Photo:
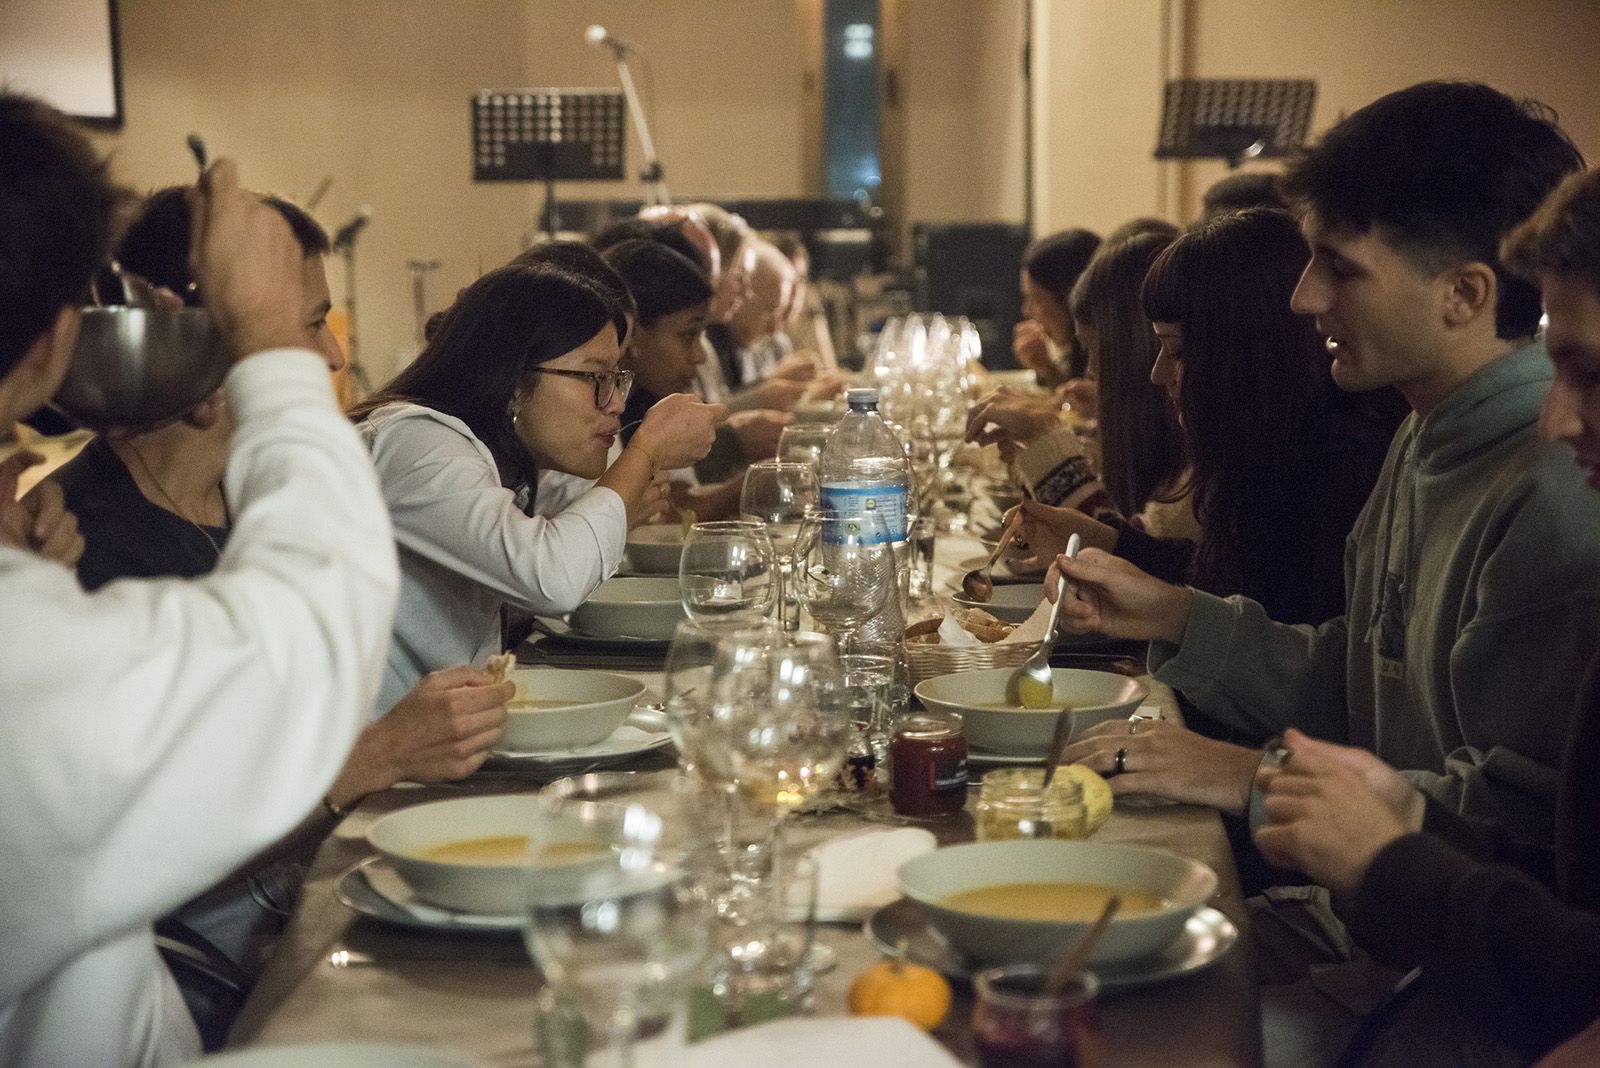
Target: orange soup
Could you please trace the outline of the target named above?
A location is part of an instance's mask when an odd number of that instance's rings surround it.
[[[1077,922],[1091,922],[1098,918],[1110,896],[1114,894],[1121,898],[1118,916],[1157,911],[1168,904],[1160,898],[1140,890],[1085,883],[1048,883],[1036,882],[993,885],[949,895],[939,899],[938,904],[948,909],[1007,919]]]

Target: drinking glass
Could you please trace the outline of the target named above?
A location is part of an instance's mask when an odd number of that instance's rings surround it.
[[[775,457],[781,461],[808,463],[815,472],[822,451],[833,431],[833,426],[822,424],[796,424],[783,429],[779,439]]]
[[[756,622],[769,615],[773,607],[775,556],[764,522],[750,520],[693,523],[686,538],[680,565],[680,593],[687,616],[699,621],[729,619]]]
[[[765,891],[753,907],[738,917],[718,924],[711,983],[713,993],[720,999],[729,1026],[810,1010],[812,993],[819,866],[811,856],[791,851],[780,851],[773,856],[767,875]]]
[[[844,645],[859,627],[884,609],[891,596],[898,596],[898,576],[894,554],[881,519],[871,514],[846,517],[831,511],[816,511],[807,517],[801,539],[801,556],[796,572],[799,596],[815,622]]]
[[[540,1006],[539,1043],[548,1065],[635,1065],[637,1045],[668,1063],[685,1039],[687,985],[701,971],[710,943],[710,914],[704,879],[709,866],[698,855],[701,840],[693,794],[676,774],[592,774],[556,781],[539,794],[530,831],[525,942],[552,991]]]
[[[723,618],[708,620],[685,620],[676,625],[668,651],[664,670],[663,701],[664,714],[679,754],[679,763],[684,772],[703,786],[713,790],[731,789],[731,783],[713,779],[713,770],[702,755],[705,742],[705,727],[710,715],[713,667],[718,643],[725,638],[738,641],[777,641],[776,628],[767,623]]]
[[[785,630],[798,630],[798,604],[792,617],[788,608],[790,579],[797,554],[804,516],[820,502],[816,470],[808,463],[767,460],[752,464],[747,470],[741,495],[741,512],[744,517],[765,523],[778,565],[776,599],[779,617]]]

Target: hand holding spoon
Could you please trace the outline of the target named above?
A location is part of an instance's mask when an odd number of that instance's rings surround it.
[[[1053,677],[1049,662],[1053,647],[1059,613],[1066,588],[1065,574],[1059,576],[1057,596],[1049,611],[1045,634],[1034,654],[1008,679],[1006,688],[1008,700],[1025,708],[1033,709],[1050,707],[1054,700]],[[1075,532],[1069,538],[1065,555],[1075,557],[1082,541]]]
[[[1014,514],[1001,536],[993,552],[982,567],[969,571],[963,576],[961,584],[963,592],[973,601],[988,602],[993,596],[992,568],[997,559],[1003,554],[1019,531],[1023,517],[1019,508]]]

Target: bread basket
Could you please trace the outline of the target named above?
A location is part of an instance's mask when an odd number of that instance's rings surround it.
[[[1021,666],[1038,647],[1038,643],[1029,641],[999,642],[974,646],[961,646],[937,644],[925,644],[907,641],[904,645],[911,687],[936,676],[978,669]]]

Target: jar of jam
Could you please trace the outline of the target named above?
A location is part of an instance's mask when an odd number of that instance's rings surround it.
[[[994,770],[985,775],[976,808],[976,834],[979,841],[1033,838],[1083,839],[1088,837],[1088,819],[1081,786],[1069,776],[1054,776],[1047,793],[1043,788],[1044,770],[1039,768]]]
[[[968,777],[967,761],[968,751],[961,716],[948,713],[920,713],[903,718],[897,725],[890,744],[890,799],[894,811],[902,815],[920,817],[952,815],[963,810],[966,800]]]
[[[976,1000],[970,1024],[980,1068],[1105,1068],[1107,1053],[1096,1004],[1098,982],[1091,972],[1080,973],[1060,995],[1044,992],[1045,975],[1036,965],[1017,965],[988,969],[975,976]]]

